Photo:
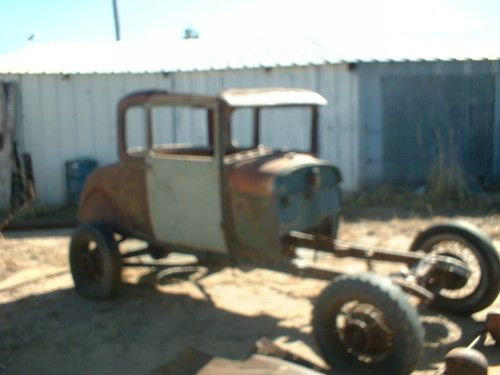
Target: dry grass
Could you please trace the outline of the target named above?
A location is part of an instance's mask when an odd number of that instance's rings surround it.
[[[347,196],[343,205],[359,207],[389,205],[412,209],[419,211],[423,210],[431,214],[440,209],[471,209],[475,211],[497,211],[500,207],[500,200],[497,194],[486,194],[474,176],[468,175],[459,159],[459,145],[452,133],[448,134],[445,142],[440,134],[436,133],[436,143],[437,147],[435,159],[425,179],[425,185],[417,188],[413,186],[401,186],[397,187],[389,185],[383,186],[373,190],[356,192]]]
[[[449,134],[448,141],[448,147],[445,147],[438,133],[437,136],[437,156],[432,167],[427,179],[427,199],[434,202],[445,201],[452,201],[460,204],[469,203],[473,203],[477,197],[471,189],[471,184],[472,178],[467,175],[458,157],[458,142],[454,139],[453,134]]]

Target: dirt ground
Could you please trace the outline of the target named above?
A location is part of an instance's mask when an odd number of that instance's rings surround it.
[[[6,232],[0,240],[0,374],[147,374],[160,367],[187,348],[193,348],[214,355],[235,359],[245,357],[251,350],[256,340],[264,336],[315,363],[322,364],[310,334],[310,317],[313,300],[327,283],[263,269],[224,268],[220,269],[200,268],[191,273],[166,271],[160,267],[125,269],[124,283],[117,298],[107,302],[91,302],[80,297],[73,290],[67,263],[67,252],[70,230]],[[343,221],[340,230],[340,239],[368,245],[406,249],[417,232],[432,222],[448,219],[444,217],[419,218],[407,216],[397,218],[391,209],[375,210],[357,211]],[[481,326],[486,310],[467,318],[450,316],[419,306],[422,322],[426,330],[425,352],[414,374],[426,375],[435,373],[445,355],[451,348],[470,343]],[[454,217],[477,225],[493,239],[496,247],[500,247],[500,215]],[[319,264],[328,265],[340,272],[360,272],[367,269],[366,262],[319,256],[316,260]],[[490,338],[481,350],[486,354],[491,366],[490,374],[500,372],[500,352]],[[374,270],[387,273],[400,267],[377,263]],[[173,255],[167,262],[189,262],[186,257]],[[490,307],[500,309],[500,298]],[[312,261],[310,253],[304,251],[304,257]]]

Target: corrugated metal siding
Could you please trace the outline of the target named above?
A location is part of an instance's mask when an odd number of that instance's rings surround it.
[[[328,99],[329,105],[320,110],[320,138],[321,156],[336,163],[343,173],[345,190],[355,190],[361,187],[379,186],[398,179],[402,181],[414,173],[413,181],[421,180],[421,172],[412,172],[409,168],[415,159],[407,158],[409,147],[402,147],[404,133],[392,132],[406,118],[407,125],[415,127],[416,119],[424,119],[432,107],[435,120],[426,120],[428,125],[434,122],[441,129],[447,121],[455,123],[450,129],[461,129],[464,139],[480,139],[476,142],[465,143],[460,152],[469,170],[482,171],[481,175],[490,176],[497,182],[500,178],[500,61],[447,62],[363,63],[265,69],[247,69],[222,71],[136,74],[38,75],[0,75],[0,80],[20,82],[24,120],[18,130],[19,149],[32,153],[40,201],[45,204],[62,204],[65,198],[65,189],[63,164],[65,160],[83,156],[95,157],[101,165],[117,160],[115,115],[118,99],[131,91],[149,88],[162,88],[170,90],[214,94],[226,88],[279,86],[308,88],[319,92]],[[275,144],[291,145],[304,140],[303,130],[287,130],[284,134],[278,126],[264,135]],[[202,137],[195,124],[186,122],[182,131],[198,140]],[[418,87],[421,79],[429,86],[429,80],[438,82],[442,89],[429,96],[429,87]],[[249,130],[244,124],[238,128],[238,139],[249,139]],[[490,137],[491,151],[483,152],[482,148]],[[394,117],[390,113],[405,107],[400,114]],[[403,166],[388,167],[396,160]],[[416,95],[422,98],[417,106]],[[479,130],[484,130],[483,135],[477,135]],[[479,156],[469,158],[474,153]]]
[[[357,124],[357,77],[349,73],[345,65],[318,66],[263,69],[252,69],[204,72],[184,72],[168,74],[90,74],[69,76],[59,75],[0,75],[0,80],[19,81],[22,95],[23,125],[19,139],[22,152],[28,152],[32,155],[36,186],[41,204],[56,205],[65,203],[66,193],[65,189],[64,162],[70,159],[87,156],[97,159],[100,165],[117,161],[116,134],[116,105],[122,96],[132,91],[151,88],[197,93],[216,94],[224,89],[233,88],[282,86],[310,88],[319,92],[329,100],[329,105],[320,110],[320,138],[321,156],[337,164],[344,174],[344,189],[351,190],[357,189],[359,154],[358,144],[359,132]],[[303,133],[291,131],[284,135],[278,125],[268,130],[267,136],[273,143],[292,146],[303,139]],[[183,130],[196,139],[202,137],[201,128],[186,120],[182,124]],[[294,122],[293,113],[285,122]]]
[[[357,68],[360,85],[360,112],[362,129],[360,167],[362,177],[361,186],[373,187],[385,184],[402,183],[423,184],[440,151],[449,159],[456,158],[470,176],[485,182],[498,181],[500,174],[500,139],[498,135],[500,130],[498,99],[498,79],[500,71],[500,62],[417,62],[382,64],[360,64]]]
[[[382,93],[384,140],[383,158],[384,164],[384,176],[387,182],[403,184],[422,184],[441,155],[448,163],[459,162],[467,173],[481,181],[491,180],[494,84],[494,75],[458,76],[434,76],[382,77]]]

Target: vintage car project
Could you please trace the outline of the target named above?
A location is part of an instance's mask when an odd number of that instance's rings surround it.
[[[80,198],[79,215],[81,223],[72,236],[70,247],[70,265],[76,291],[87,298],[105,299],[114,295],[119,288],[122,267],[131,265],[130,258],[148,253],[156,260],[173,252],[193,254],[201,261],[225,261],[236,265],[244,262],[303,275],[333,280],[320,294],[315,303],[312,320],[313,334],[325,361],[335,369],[345,370],[353,374],[409,374],[415,367],[423,347],[423,330],[416,310],[403,291],[430,303],[436,308],[456,314],[470,314],[488,307],[498,296],[500,281],[499,255],[489,239],[477,229],[463,223],[446,223],[434,225],[417,235],[410,248],[396,251],[358,246],[336,240],[339,223],[341,173],[334,165],[317,157],[319,146],[318,121],[320,110],[327,102],[319,93],[301,89],[266,88],[227,90],[216,96],[183,94],[160,91],[143,91],[126,96],[119,102],[117,116],[119,162],[97,169],[88,177]],[[340,276],[323,268],[296,265],[297,248],[305,248],[331,253],[338,257],[352,257],[401,263],[408,266],[406,271],[387,277],[368,273]],[[270,126],[282,126],[276,111],[292,111],[292,122],[306,122],[301,138],[301,150],[267,147],[263,141]],[[145,248],[127,252],[120,249],[120,244],[131,237],[148,243]],[[244,140],[234,141],[236,133]]]

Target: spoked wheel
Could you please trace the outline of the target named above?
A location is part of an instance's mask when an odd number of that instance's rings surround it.
[[[320,294],[313,311],[313,333],[325,360],[333,369],[361,375],[376,374],[409,374],[414,369],[422,351],[423,341],[423,332],[417,313],[402,291],[387,278],[367,273],[353,276],[344,275],[337,278]]]
[[[432,305],[441,310],[453,313],[470,315],[487,307],[494,302],[498,295],[500,286],[500,262],[498,253],[488,238],[476,228],[460,223],[450,223],[432,226],[419,234],[410,247],[411,251],[421,250],[427,253],[448,256],[460,260],[466,264],[470,271],[470,275],[466,281],[453,288],[441,286],[438,280],[430,280],[426,286],[430,290],[435,294]]]
[[[113,233],[110,229],[103,225],[95,224],[84,224],[77,228],[71,238],[69,258],[71,271],[75,286],[76,291],[81,295],[87,298],[96,299],[106,299],[112,297],[116,292],[120,283],[121,275],[121,258],[116,241],[114,240]]]

